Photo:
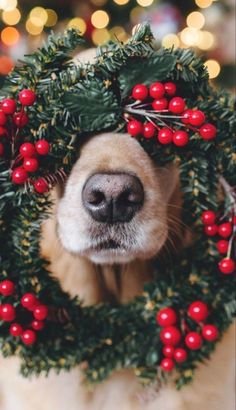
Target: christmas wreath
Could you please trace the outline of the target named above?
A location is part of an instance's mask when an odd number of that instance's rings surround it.
[[[230,98],[226,93],[215,91],[209,84],[207,71],[202,62],[190,49],[160,49],[156,51],[152,48],[153,37],[148,25],[141,25],[127,43],[111,42],[98,49],[94,64],[75,65],[68,56],[84,39],[73,29],[60,36],[51,35],[45,45],[33,54],[27,56],[8,77],[1,92],[0,127],[0,238],[1,260],[0,283],[0,344],[3,355],[7,356],[15,354],[21,356],[21,373],[27,377],[32,373],[48,373],[50,369],[69,369],[82,362],[87,362],[86,375],[91,382],[100,382],[116,369],[131,367],[142,380],[164,379],[174,367],[178,374],[176,382],[178,388],[191,380],[197,364],[209,357],[217,342],[233,320],[236,309],[234,294],[235,276],[235,263],[233,257],[233,238],[235,234],[236,196],[233,189],[236,158],[234,133],[235,123]],[[39,255],[40,225],[50,212],[50,188],[60,180],[65,179],[77,157],[78,148],[85,137],[105,131],[127,132],[136,139],[160,167],[172,161],[179,165],[181,185],[184,199],[183,222],[192,228],[195,237],[194,244],[164,266],[153,260],[155,275],[153,282],[146,285],[143,293],[132,302],[122,305],[103,304],[91,307],[82,307],[78,299],[69,297],[46,269],[47,262]]]

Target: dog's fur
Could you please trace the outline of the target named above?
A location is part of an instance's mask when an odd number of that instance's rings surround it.
[[[141,292],[145,282],[151,279],[152,274],[150,260],[158,254],[163,259],[178,251],[189,242],[189,231],[180,223],[181,207],[181,198],[177,168],[173,165],[163,168],[157,167],[136,140],[126,135],[108,133],[92,137],[83,146],[78,155],[78,159],[69,176],[65,187],[58,187],[52,192],[55,204],[51,218],[44,223],[42,234],[42,253],[50,262],[50,271],[60,282],[61,286],[73,296],[79,295],[85,306],[104,301],[117,301],[121,303],[128,301]],[[88,388],[85,383],[79,366],[68,373],[62,371],[58,376],[52,371],[48,378],[41,376],[30,380],[22,378],[19,374],[19,360],[15,357],[6,359],[0,358],[0,410],[142,410],[205,410],[234,410],[234,329],[230,328],[218,346],[210,361],[200,366],[192,384],[177,392],[172,381],[158,391],[155,387],[143,389],[132,371],[124,370],[113,374],[110,379],[94,388]],[[81,196],[83,187],[87,179],[92,175],[100,172],[106,173],[123,172],[137,176],[143,184],[145,197],[144,204],[141,209],[129,223],[114,226],[95,222],[84,208]],[[121,246],[117,249],[106,249],[105,242],[115,239]]]

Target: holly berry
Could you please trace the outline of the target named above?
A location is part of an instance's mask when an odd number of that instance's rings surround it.
[[[148,95],[148,89],[145,85],[141,84],[137,84],[133,89],[132,92],[132,96],[135,100],[139,100],[142,101],[146,99]]]
[[[190,109],[188,109],[184,111],[182,115],[181,121],[183,122],[181,123],[187,124],[191,123],[189,122],[190,116],[192,112],[192,110]]]
[[[203,125],[202,125],[199,131],[200,134],[204,140],[210,140],[215,138],[216,136],[217,129],[216,128],[213,124],[207,123]]]
[[[15,287],[14,283],[12,281],[8,280],[5,280],[0,283],[0,294],[6,297],[12,295],[14,293]]]
[[[36,335],[36,334],[33,330],[27,329],[29,330],[25,330],[22,334],[21,336],[22,342],[26,345],[31,345],[35,343],[37,338]]]
[[[10,327],[10,330],[9,331],[12,336],[17,337],[21,335],[22,335],[23,331],[23,329],[21,325],[17,323],[12,323]]]
[[[170,96],[174,96],[176,93],[177,89],[176,85],[172,82],[168,82],[164,83],[164,85],[165,93]]]
[[[181,334],[178,328],[173,326],[169,326],[162,329],[160,333],[160,338],[163,344],[174,346],[178,344],[179,343],[181,338]]]
[[[226,240],[219,240],[216,245],[217,247],[218,252],[221,254],[226,254],[228,250],[228,248],[229,242]]]
[[[28,89],[23,89],[19,94],[19,99],[20,103],[24,106],[32,106],[34,103],[36,99],[36,95],[32,90]]]
[[[50,145],[47,140],[42,139],[40,140],[35,143],[35,147],[38,154],[41,155],[47,155],[49,153],[50,149]]]
[[[174,363],[172,359],[170,358],[166,358],[162,359],[162,360],[160,364],[161,369],[166,372],[168,372],[172,371],[174,367]]]
[[[30,310],[33,309],[38,302],[37,298],[36,297],[33,293],[26,293],[22,296],[21,301],[21,305],[26,308]]]
[[[15,125],[19,128],[22,128],[28,124],[29,120],[28,116],[24,111],[20,111],[20,112],[15,113],[13,117],[13,121]]]
[[[128,122],[127,129],[128,133],[132,136],[136,136],[142,133],[143,129],[143,126],[141,122],[137,120],[132,120]]]
[[[24,163],[23,161],[23,166],[25,170],[31,173],[36,171],[39,167],[39,163],[37,159],[35,158],[25,158]]]
[[[172,358],[174,354],[174,350],[175,350],[173,346],[169,345],[167,345],[163,347],[162,352],[165,357]]]
[[[210,342],[212,342],[216,340],[218,338],[219,334],[217,327],[213,325],[209,324],[208,325],[204,325],[202,329],[202,335],[204,339]]]
[[[187,133],[187,132],[179,130],[173,133],[173,143],[177,146],[181,147],[185,146],[188,142],[189,141],[189,137]]]
[[[205,115],[202,111],[198,110],[191,110],[189,118],[189,124],[193,125],[194,126],[200,126],[204,123],[205,119]]]
[[[0,141],[0,157],[4,155],[4,150],[5,152],[4,147],[4,146]]]
[[[181,348],[178,348],[174,350],[174,358],[177,363],[182,363],[186,361],[187,357],[187,353],[185,349]]]
[[[168,144],[172,142],[173,134],[173,132],[168,128],[164,128],[160,130],[159,130],[158,134],[158,138],[157,136],[159,142],[164,145]]]
[[[185,343],[187,347],[191,350],[197,350],[201,348],[202,344],[202,337],[196,332],[191,332],[187,334],[185,338]]]
[[[148,139],[153,137],[155,134],[156,129],[154,125],[150,122],[146,122],[144,125],[143,129],[143,133],[144,137]]]
[[[166,98],[160,98],[162,99],[157,99],[153,101],[152,106],[154,110],[159,111],[165,110],[168,106],[168,102]]]
[[[156,320],[159,325],[163,327],[170,326],[174,325],[177,321],[177,316],[175,311],[171,308],[167,307],[168,308],[164,308],[159,311],[156,316]]]
[[[12,180],[12,182],[18,185],[22,184],[26,182],[28,178],[28,174],[27,173],[23,167],[18,167],[14,169],[11,176]]]
[[[10,304],[5,304],[1,305],[1,315],[0,315],[3,321],[8,322],[10,322],[14,320],[16,315],[14,306],[13,306]]]
[[[6,124],[7,120],[7,118],[4,112],[2,111],[0,111],[0,126],[2,126]]]
[[[49,188],[47,181],[43,178],[38,178],[34,183],[34,188],[37,193],[42,194],[48,192]]]
[[[225,222],[227,223],[224,223],[220,225],[219,225],[218,229],[218,233],[221,237],[226,238],[228,238],[232,233],[232,227],[230,223],[229,222]]]
[[[48,315],[48,309],[46,305],[41,304],[41,305],[36,306],[33,311],[33,314],[36,320],[45,320]]]
[[[185,107],[185,102],[183,98],[179,97],[175,97],[171,99],[169,103],[169,111],[176,114],[180,114],[184,111]]]
[[[34,330],[39,331],[43,329],[45,325],[43,321],[35,320],[34,319],[31,323],[31,326]]]
[[[208,210],[203,212],[202,213],[201,218],[204,225],[213,225],[215,224],[216,216],[215,212]]]
[[[0,137],[2,137],[6,135],[7,135],[7,131],[6,128],[5,128],[1,126],[0,127]]]
[[[236,265],[234,260],[230,258],[225,258],[221,260],[218,265],[219,266],[219,270],[224,274],[232,274],[235,269]]]
[[[33,157],[36,153],[36,150],[34,144],[27,142],[25,143],[23,143],[20,147],[20,152],[21,156],[25,158],[29,158]]]
[[[189,306],[188,310],[188,314],[190,318],[198,323],[204,321],[207,317],[209,313],[208,308],[206,304],[200,301],[195,301]]]
[[[15,113],[16,109],[16,103],[14,99],[11,99],[7,98],[3,100],[2,101],[1,105],[2,111],[6,114],[11,115]]]
[[[152,84],[151,85],[149,91],[150,92],[150,96],[155,99],[159,99],[163,97],[165,93],[165,89],[164,85],[160,82],[156,82]]]
[[[218,226],[215,224],[211,225],[207,225],[204,227],[204,231],[206,235],[213,237],[214,236],[218,233]]]

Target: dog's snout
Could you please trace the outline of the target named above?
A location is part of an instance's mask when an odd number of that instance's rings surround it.
[[[90,177],[85,183],[82,194],[82,198],[85,209],[89,212],[93,219],[99,222],[112,224],[129,222],[140,209],[142,207],[144,200],[144,190],[141,181],[135,176],[125,173],[114,173],[112,174],[96,174]]]

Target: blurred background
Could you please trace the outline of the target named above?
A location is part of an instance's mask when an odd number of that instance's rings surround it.
[[[0,0],[0,86],[9,71],[13,68],[17,60],[36,49],[47,37],[51,30],[57,32],[69,27],[76,27],[84,34],[86,41],[85,47],[97,46],[111,39],[117,38],[121,41],[125,42],[131,34],[134,27],[142,21],[149,21],[157,41],[157,45],[168,47],[194,48],[197,53],[202,56],[208,68],[211,80],[233,92],[235,85],[234,67],[235,59],[235,0],[84,0]]]

